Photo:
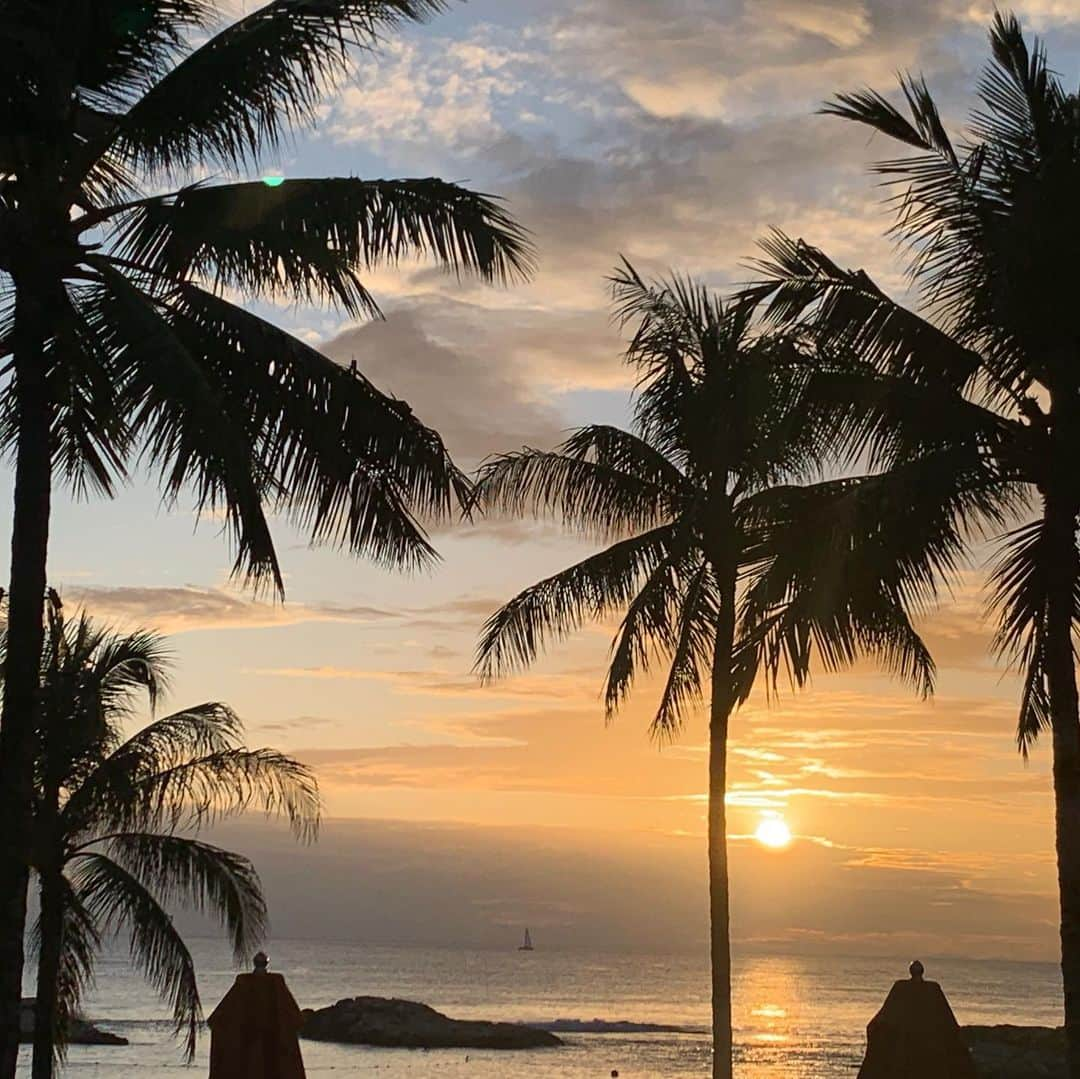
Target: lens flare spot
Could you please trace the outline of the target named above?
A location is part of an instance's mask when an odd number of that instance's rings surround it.
[[[284,183],[285,177],[281,176],[264,176],[261,181],[266,187],[275,188],[280,186]]]

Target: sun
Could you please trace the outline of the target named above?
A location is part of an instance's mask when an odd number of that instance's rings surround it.
[[[764,846],[776,849],[788,846],[792,839],[792,834],[787,824],[782,818],[776,817],[763,818],[755,832],[755,838]]]

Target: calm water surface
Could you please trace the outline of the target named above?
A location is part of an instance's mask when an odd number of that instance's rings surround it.
[[[567,1035],[565,1049],[517,1053],[380,1050],[302,1042],[309,1077],[364,1076],[392,1079],[435,1075],[451,1079],[604,1079],[616,1068],[624,1079],[708,1075],[708,969],[698,957],[620,956],[538,951],[531,953],[364,947],[351,943],[276,941],[269,948],[273,969],[284,974],[301,1006],[323,1006],[345,996],[371,994],[421,1000],[455,1016],[525,1021],[571,1018],[678,1024],[698,1032],[679,1035]],[[733,1007],[739,1079],[853,1079],[862,1053],[864,1028],[894,979],[906,973],[906,960],[744,955],[736,963]],[[141,1079],[177,1079],[207,1075],[208,1038],[203,1037],[195,1066],[186,1068],[155,993],[129,970],[124,955],[103,958],[87,1012],[104,1027],[131,1039],[128,1047],[72,1047],[64,1074],[74,1079],[117,1076],[136,1069]],[[927,959],[928,976],[942,982],[961,1023],[1060,1024],[1060,982],[1054,965]],[[212,941],[193,942],[207,1013],[231,984],[235,973],[230,956]],[[24,1050],[19,1075],[29,1076],[29,1055]]]

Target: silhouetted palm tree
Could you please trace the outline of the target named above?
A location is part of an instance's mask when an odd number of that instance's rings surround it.
[[[729,720],[763,668],[773,689],[782,670],[802,685],[814,660],[832,671],[868,652],[927,694],[932,686],[933,664],[904,610],[917,599],[932,599],[934,574],[957,556],[954,516],[966,512],[964,491],[952,501],[941,491],[940,514],[901,530],[912,489],[939,483],[933,462],[921,461],[888,477],[858,477],[818,482],[832,430],[832,404],[817,396],[816,358],[792,339],[752,335],[750,304],[726,305],[688,280],[646,283],[627,265],[613,281],[620,319],[638,324],[626,358],[640,373],[633,433],[604,425],[581,428],[555,452],[526,449],[483,464],[475,491],[480,505],[500,511],[549,514],[593,537],[614,541],[602,551],[522,592],[487,621],[478,649],[478,670],[486,680],[530,663],[548,642],[576,630],[585,620],[626,611],[613,646],[604,697],[609,720],[626,700],[635,677],[661,662],[667,669],[652,733],[670,739],[709,685],[709,835],[714,1077],[731,1076],[730,949],[725,804]]]
[[[1080,1079],[1080,745],[1074,629],[1080,607],[1080,555],[1077,548],[1080,481],[1080,340],[1073,312],[1080,289],[1077,254],[1080,249],[1080,96],[1067,93],[1049,69],[1041,44],[1029,51],[1016,18],[998,14],[990,30],[993,58],[980,83],[981,107],[974,112],[966,140],[953,144],[925,82],[908,76],[902,83],[910,119],[873,90],[841,95],[825,111],[871,126],[917,151],[877,168],[898,189],[896,235],[912,249],[914,282],[921,288],[921,315],[889,298],[864,272],[843,270],[817,249],[776,234],[766,245],[766,281],[752,294],[770,298],[771,316],[787,325],[799,318],[806,329],[836,347],[854,350],[874,372],[870,377],[849,379],[853,443],[883,468],[947,444],[981,454],[1023,495],[1025,515],[1014,521],[992,568],[992,607],[998,618],[996,650],[1025,674],[1017,737],[1024,754],[1043,728],[1052,731],[1062,963],[1070,1077]]]
[[[169,666],[163,638],[147,630],[119,635],[83,615],[69,623],[57,605],[50,608],[42,664],[34,816],[30,847],[40,895],[40,915],[34,932],[38,955],[33,1067],[33,1079],[51,1079],[54,1055],[62,1055],[69,1022],[76,1014],[104,933],[127,932],[133,961],[171,1004],[177,1031],[185,1034],[188,1055],[193,1054],[201,1010],[193,960],[170,916],[175,906],[190,906],[221,918],[238,959],[249,958],[265,927],[265,904],[256,872],[247,858],[197,839],[199,827],[251,807],[286,816],[300,838],[312,837],[319,821],[319,799],[315,779],[304,766],[274,750],[245,748],[239,719],[224,703],[206,703],[157,719],[127,738],[124,734],[142,692],[153,706],[167,681]]]
[[[439,180],[294,179],[212,184],[197,179],[209,168],[249,173],[300,124],[314,119],[324,93],[347,70],[351,47],[372,48],[384,32],[442,9],[442,0],[272,0],[214,34],[218,0],[1,0],[0,17],[0,352],[6,378],[0,396],[0,448],[14,454],[15,472],[7,691],[0,730],[0,813],[10,825],[0,836],[0,1079],[14,1075],[25,902],[36,660],[41,651],[51,484],[55,471],[77,488],[110,493],[136,453],[159,474],[168,497],[191,488],[200,508],[220,508],[236,548],[236,572],[283,588],[267,516],[271,511],[292,518],[315,542],[329,542],[394,566],[424,563],[434,554],[414,515],[444,514],[465,487],[438,438],[403,406],[278,328],[227,301],[227,295],[332,302],[354,317],[377,310],[358,273],[375,264],[426,254],[452,270],[501,281],[527,271],[530,256],[524,235],[497,202]]]

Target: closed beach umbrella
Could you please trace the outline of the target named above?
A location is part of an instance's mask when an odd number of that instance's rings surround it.
[[[280,974],[272,974],[267,971],[267,957],[260,952],[255,958],[254,973],[237,975],[234,983],[208,1020],[211,1032],[211,1053],[209,1079],[306,1079],[297,1035],[302,1022],[300,1009]]]
[[[867,1026],[867,1051],[857,1079],[977,1079],[970,1052],[963,1041],[960,1028],[939,983],[923,979],[923,965],[917,959],[910,967],[911,979],[895,982],[883,1005]]]

